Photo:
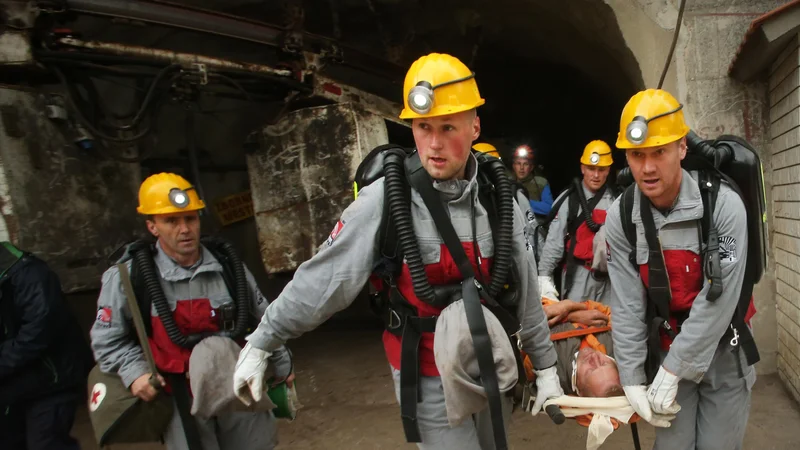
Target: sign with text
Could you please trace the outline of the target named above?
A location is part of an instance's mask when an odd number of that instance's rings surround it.
[[[253,202],[250,190],[244,192],[238,193],[215,200],[214,205],[215,212],[221,224],[224,226],[247,219],[254,216]]]

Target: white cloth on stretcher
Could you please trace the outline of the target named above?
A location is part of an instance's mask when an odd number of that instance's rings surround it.
[[[635,412],[625,396],[612,397],[606,398],[569,396],[566,395],[546,401],[544,406],[553,405],[559,406],[565,417],[569,418],[589,414],[593,415],[588,431],[587,442],[586,446],[587,450],[597,450],[614,430],[611,418],[627,424]]]

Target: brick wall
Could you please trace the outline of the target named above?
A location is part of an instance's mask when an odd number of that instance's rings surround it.
[[[779,375],[796,398],[800,402],[800,49],[800,38],[795,38],[774,62],[770,70],[769,81],[769,112],[772,156],[771,160],[773,208],[773,252],[775,260],[775,267],[778,332],[778,355],[777,362]]]

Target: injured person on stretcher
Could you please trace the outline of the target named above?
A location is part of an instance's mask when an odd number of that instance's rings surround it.
[[[621,423],[631,423],[638,420],[628,402],[621,385],[618,369],[613,356],[613,344],[611,334],[611,311],[608,306],[589,300],[581,302],[566,300],[558,301],[543,297],[542,304],[550,325],[551,337],[557,353],[557,371],[560,383],[566,395],[547,404],[557,404],[566,417],[574,418],[580,424],[589,427],[587,449],[597,449]],[[523,361],[528,383],[532,386],[535,376],[530,359],[523,353]]]
[[[577,302],[570,300],[556,301],[543,297],[542,304],[551,328],[551,339],[554,343],[558,355],[557,369],[561,385],[566,394],[588,397],[603,397],[624,396],[617,367],[613,357],[613,345],[610,332],[611,314],[609,307],[594,301]],[[531,362],[526,356],[525,361],[526,374],[529,380],[534,377]]]

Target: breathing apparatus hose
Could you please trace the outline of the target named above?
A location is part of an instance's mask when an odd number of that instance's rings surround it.
[[[220,240],[214,240],[217,247],[225,258],[229,258],[233,271],[235,295],[234,301],[237,309],[237,317],[233,331],[225,331],[193,334],[188,336],[181,332],[176,323],[160,283],[160,279],[152,253],[152,245],[144,245],[133,252],[132,257],[139,273],[142,278],[146,292],[152,302],[170,340],[175,344],[181,347],[191,349],[203,338],[213,335],[236,339],[244,335],[248,324],[249,314],[250,292],[245,273],[243,264],[232,245]]]
[[[400,150],[389,150],[385,158],[384,167],[384,187],[390,215],[396,229],[397,238],[403,251],[411,275],[414,292],[420,300],[430,303],[435,302],[435,294],[433,288],[428,281],[411,220],[410,205],[410,198],[407,198],[407,189],[404,164],[406,154]]]
[[[512,182],[506,174],[503,164],[499,160],[491,161],[479,165],[487,168],[489,179],[494,185],[497,201],[498,230],[493,230],[497,235],[495,241],[495,255],[492,267],[491,282],[489,288],[490,295],[495,299],[500,294],[508,279],[512,266],[513,246],[512,242],[514,206],[514,192]]]
[[[407,196],[408,188],[405,173],[405,152],[389,150],[385,158],[384,169],[386,196],[389,212],[395,227],[398,241],[402,249],[410,273],[415,294],[419,299],[428,303],[434,303],[445,299],[437,299],[436,292],[428,280],[411,219],[410,200]],[[505,173],[502,163],[498,161],[480,164],[485,168],[497,194],[498,201],[496,207],[498,219],[498,229],[493,231],[496,235],[495,250],[489,294],[495,298],[499,295],[506,283],[512,266],[512,257],[513,247],[512,243],[514,206],[512,183]]]
[[[589,209],[588,201],[583,193],[583,189],[578,180],[574,180],[575,186],[574,188],[580,203],[584,220],[587,226],[593,233],[597,233],[602,226],[593,221],[592,213]],[[603,192],[597,195],[604,195],[605,189]]]
[[[214,237],[208,237],[200,241],[207,246],[215,245],[222,257],[228,259],[233,272],[234,294],[234,300],[237,310],[236,322],[232,331],[218,334],[235,339],[243,337],[248,327],[249,314],[251,301],[251,291],[248,284],[243,263],[232,244],[224,240]]]

